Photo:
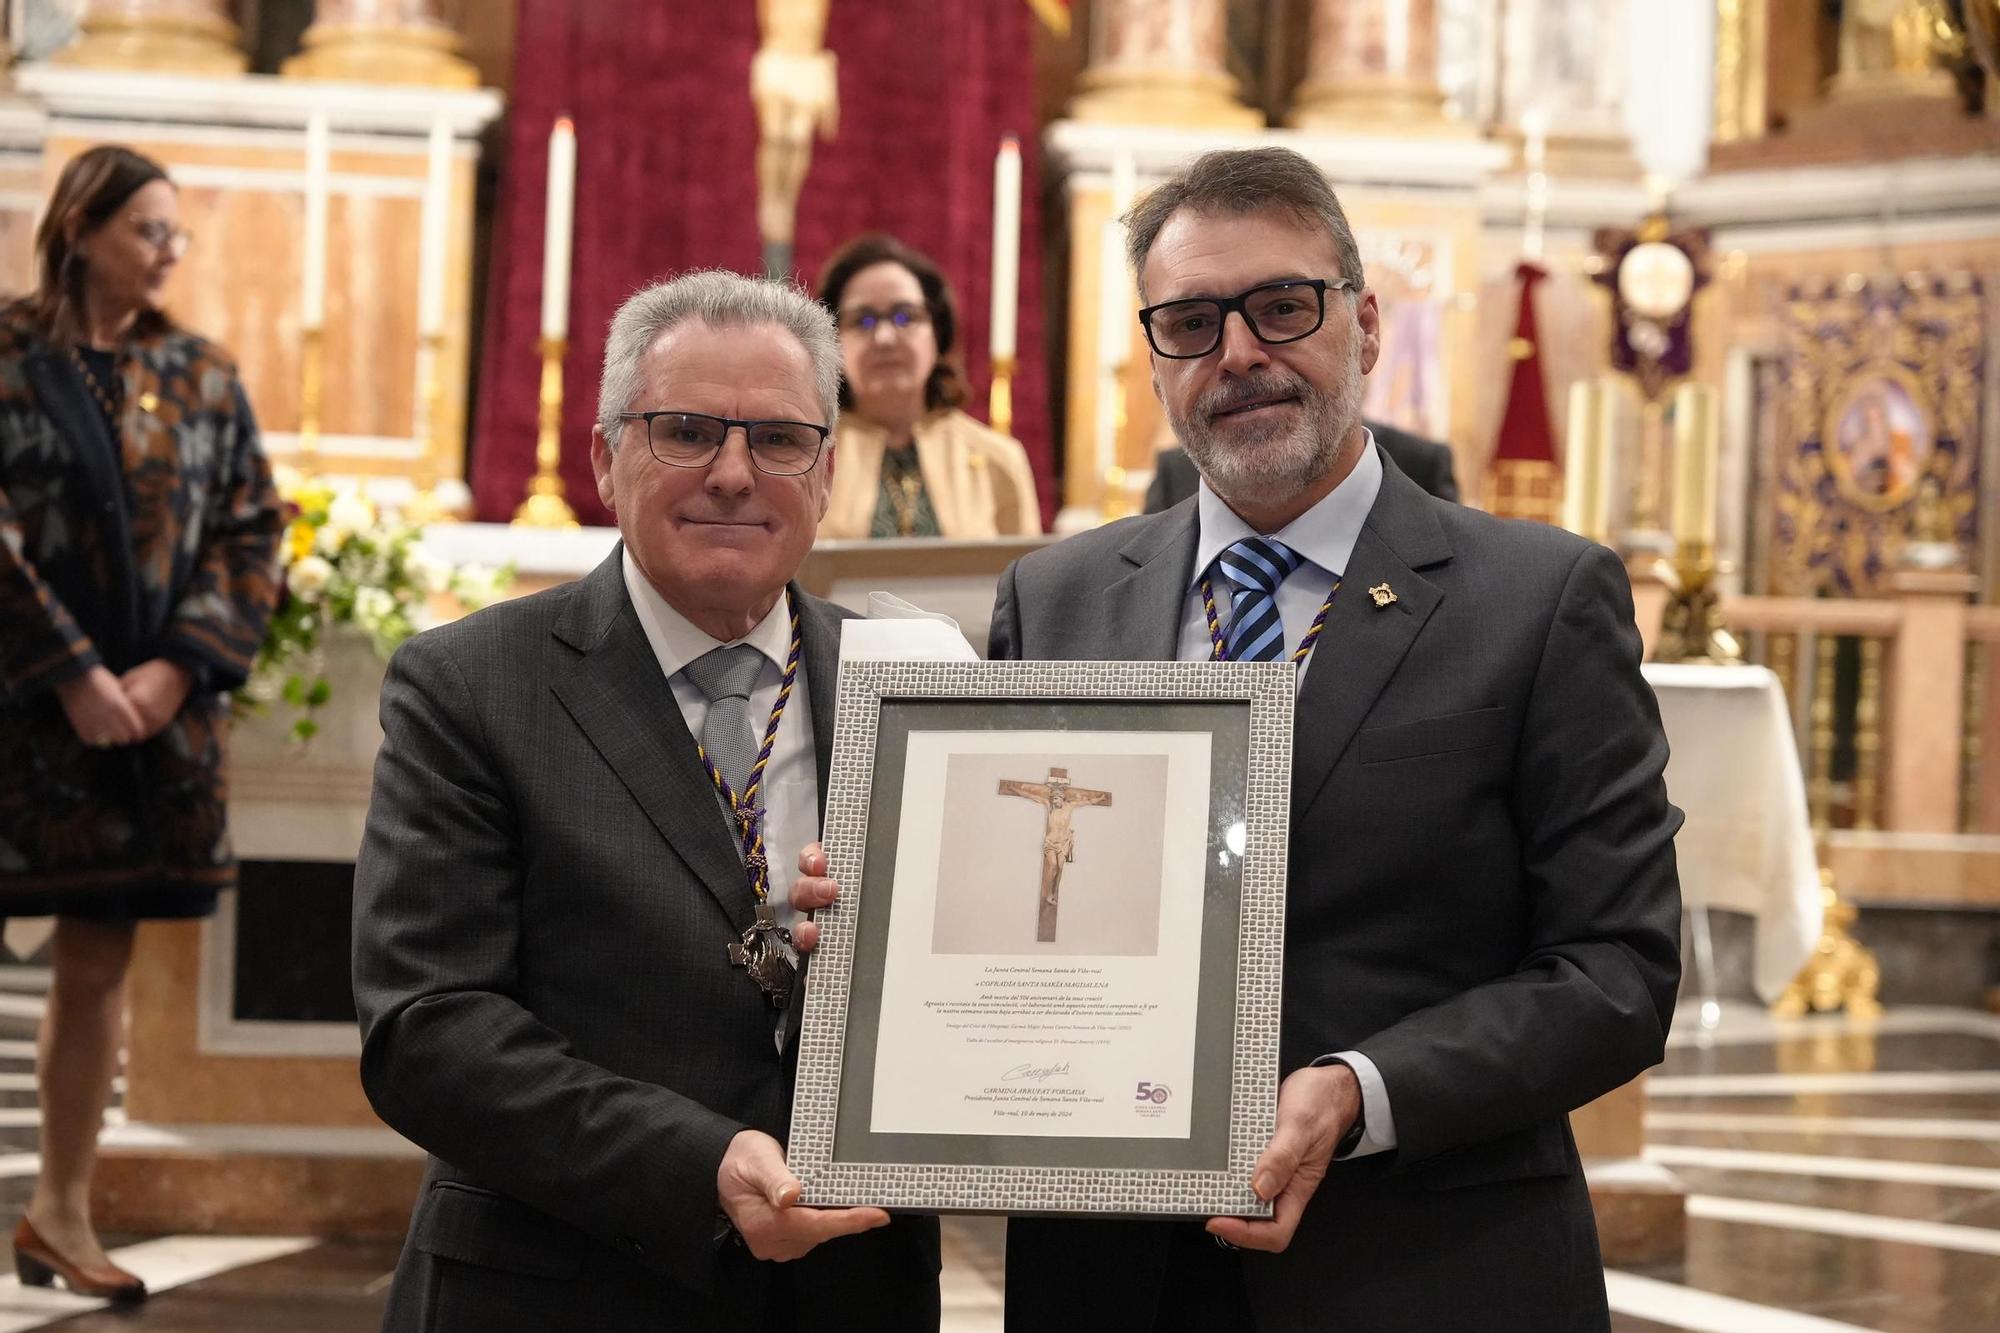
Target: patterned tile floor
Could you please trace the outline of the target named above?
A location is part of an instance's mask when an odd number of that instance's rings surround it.
[[[1896,1010],[1871,1027],[1832,1017],[1784,1024],[1744,1007],[1726,1010],[1714,1034],[1681,1026],[1650,1092],[1649,1154],[1684,1180],[1690,1191],[1689,1252],[1682,1263],[1606,1274],[1618,1333],[1679,1329],[1732,1333],[1831,1333],[1855,1329],[1926,1333],[2000,1329],[2000,1018],[1968,1011]],[[116,1312],[67,1295],[23,1290],[10,1275],[0,1279],[0,1333],[53,1327],[67,1333],[264,1333],[360,1333],[377,1327],[397,1246],[278,1238],[118,1237],[122,1258],[166,1288],[137,1312]],[[0,1220],[13,1216],[27,1196],[34,1171],[33,1010],[38,973],[0,967]],[[946,1220],[945,1333],[998,1333],[1004,1230],[998,1218]]]

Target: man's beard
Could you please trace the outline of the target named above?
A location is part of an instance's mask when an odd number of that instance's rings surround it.
[[[1169,408],[1168,417],[1178,439],[1212,489],[1224,498],[1289,497],[1306,489],[1335,466],[1361,415],[1363,388],[1359,340],[1354,341],[1338,386],[1321,392],[1295,372],[1275,366],[1254,378],[1235,380],[1209,391],[1185,418]],[[1220,438],[1214,427],[1215,414],[1230,407],[1274,396],[1295,397],[1301,411],[1295,421],[1240,428],[1231,439]]]

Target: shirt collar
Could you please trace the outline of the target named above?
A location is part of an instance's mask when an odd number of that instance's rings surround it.
[[[727,645],[698,628],[666,601],[625,550],[622,554],[622,569],[625,585],[643,629],[665,676],[671,677],[708,652]],[[782,595],[753,631],[733,643],[747,643],[759,650],[766,658],[782,669],[790,647],[790,621],[787,597]]]
[[[1331,575],[1343,574],[1363,525],[1379,493],[1383,472],[1371,430],[1364,427],[1363,451],[1352,472],[1324,498],[1277,533],[1267,534]],[[1215,493],[1204,478],[1198,488],[1199,537],[1194,572],[1196,581],[1207,575],[1215,558],[1234,542],[1258,534]]]

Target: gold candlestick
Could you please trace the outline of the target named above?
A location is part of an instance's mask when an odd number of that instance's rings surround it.
[[[1716,569],[1712,546],[1706,542],[1682,541],[1673,564],[1661,571],[1670,591],[1653,657],[1655,661],[1717,665],[1740,665],[1743,660],[1740,644],[1724,623],[1720,608],[1720,595],[1714,584]]]
[[[412,478],[413,493],[400,512],[404,522],[419,526],[451,520],[456,516],[437,498],[438,458],[443,446],[443,408],[444,396],[442,366],[444,337],[441,332],[423,335],[422,344],[424,371],[422,391],[426,408],[425,415],[426,429]]]
[[[991,364],[991,380],[989,394],[989,426],[1002,435],[1011,435],[1013,413],[1011,384],[1016,368],[1014,357],[995,357]]]
[[[575,513],[567,501],[560,473],[560,432],[563,395],[562,368],[567,339],[543,337],[538,345],[543,362],[539,401],[540,412],[536,452],[537,471],[528,488],[530,492],[512,520],[515,525],[549,528],[579,528]]]
[[[319,443],[323,395],[324,333],[322,328],[310,327],[302,331],[300,398],[300,416],[296,468],[304,478],[316,476],[319,464]]]

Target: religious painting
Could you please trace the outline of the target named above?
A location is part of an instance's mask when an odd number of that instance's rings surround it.
[[[1828,464],[1842,493],[1858,505],[1886,509],[1910,500],[1935,444],[1928,412],[1919,403],[1920,387],[1906,369],[1888,364],[1856,380],[1834,407],[1822,437],[1827,443]]]
[[[1362,230],[1356,234],[1368,285],[1377,295],[1380,312],[1380,352],[1375,366],[1365,381],[1364,416],[1436,441],[1450,435],[1449,377],[1445,349],[1446,310],[1451,296],[1451,239],[1444,233]]]
[[[1858,277],[1789,287],[1773,294],[1783,342],[1774,402],[1757,414],[1773,476],[1769,530],[1769,591],[1782,595],[1878,596],[1919,524],[1919,506],[1929,506],[1930,525],[1944,524],[1948,539],[1969,556],[1981,541],[1979,512],[1981,416],[1987,370],[1985,294],[1977,277],[1963,271],[1870,281]]]
[[[808,1204],[1051,1212],[1269,1215],[1244,1183],[1274,1116],[1292,683],[1285,664],[1145,663],[852,663],[843,666],[824,844],[843,897],[819,918],[823,935],[809,970],[790,1156]]]
[[[1177,735],[1157,738],[1163,748],[1151,753],[1126,753],[1146,738],[1116,731],[1102,736],[1049,735],[1063,749],[1042,753],[1013,752],[1024,738],[1011,735],[1008,753],[986,752],[986,733],[925,736],[926,743],[945,745],[932,949],[935,954],[1090,954],[1154,956],[1158,951],[1164,854],[1177,829],[1200,826],[1206,816],[1206,752],[1190,754],[1189,772],[1176,789],[1181,809],[1169,810],[1169,764]],[[1105,744],[1114,752],[1098,753],[1076,749],[1077,742]],[[1184,876],[1183,890],[1199,895],[1199,876]],[[899,909],[910,906],[910,895],[898,894]],[[915,806],[905,803],[905,819],[914,817]]]

